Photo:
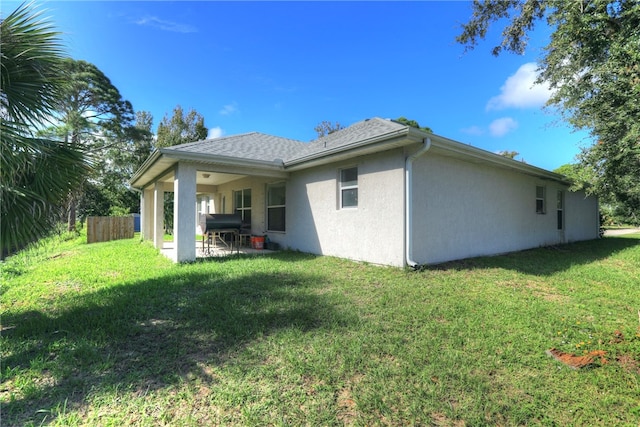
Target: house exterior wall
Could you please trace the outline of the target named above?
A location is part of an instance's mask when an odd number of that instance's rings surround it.
[[[285,247],[306,252],[396,266],[404,266],[404,156],[402,148],[369,155],[333,164],[293,172],[287,184],[286,234],[268,236]],[[339,181],[340,169],[358,166],[358,208],[341,209],[339,205]]]
[[[564,184],[478,163],[469,162],[428,152],[414,162],[413,189],[413,255],[416,263],[429,264],[477,256],[497,254],[577,240],[593,239],[597,237],[597,202],[569,192]],[[561,190],[564,195],[564,230],[557,230],[557,193]],[[536,213],[536,186],[545,187],[545,214]]]
[[[266,220],[266,185],[283,182],[283,178],[271,178],[238,175],[238,179],[218,186],[196,186],[196,167],[188,162],[177,166],[173,183],[167,184],[159,181],[144,190],[142,218],[145,238],[152,238],[157,247],[162,248],[164,191],[174,188],[176,197],[174,231],[176,243],[174,260],[183,261],[195,258],[193,235],[197,212],[234,213],[234,191],[251,189],[251,235],[268,235],[270,240],[283,247],[306,252],[394,266],[405,266],[405,159],[416,147],[407,151],[401,148],[292,172],[286,182],[286,232],[267,231]],[[420,264],[430,264],[483,255],[490,255],[556,244],[598,238],[598,199],[569,191],[565,184],[490,165],[481,160],[467,160],[442,154],[442,151],[431,149],[414,161],[412,178],[413,196],[411,205],[413,221],[411,236],[412,260]],[[358,204],[356,208],[340,208],[340,170],[352,167],[358,167]],[[545,213],[536,213],[536,186],[545,189]],[[562,228],[558,228],[558,192],[563,195]],[[196,206],[196,189],[201,196],[200,204]]]
[[[234,203],[233,192],[251,188],[251,234],[260,236],[267,234],[266,223],[266,201],[265,197],[267,185],[284,181],[281,179],[275,178],[253,177],[244,177],[218,186],[218,192],[213,196],[215,203],[215,213],[228,213],[234,213]],[[268,232],[269,237],[274,236],[281,233]],[[223,205],[222,200],[223,196],[225,200],[224,207],[224,212],[221,210]]]
[[[476,256],[496,254],[580,240],[597,238],[598,224],[597,199],[569,191],[564,184],[478,163],[473,163],[428,152],[414,162],[413,191],[413,259],[420,263],[435,263]],[[270,239],[284,247],[305,252],[402,267],[405,262],[404,170],[406,154],[402,148],[294,172],[286,183],[286,233],[267,233]],[[265,229],[265,188],[269,180],[246,178],[220,187],[228,199],[232,201],[232,191],[252,187],[252,204],[253,234],[262,234]],[[358,208],[342,210],[339,205],[339,170],[358,166]],[[536,186],[545,188],[545,214],[536,213]],[[558,230],[557,197],[559,190],[564,196],[562,229]]]
[[[578,192],[567,192],[565,198],[566,202],[565,217],[566,229],[565,234],[567,242],[571,242],[585,240],[593,239],[599,236],[599,208],[597,198],[593,197],[587,197],[583,190]]]

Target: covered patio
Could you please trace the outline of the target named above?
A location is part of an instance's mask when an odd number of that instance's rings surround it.
[[[242,214],[243,223],[250,228],[251,234],[264,235],[267,230],[265,218],[265,188],[272,183],[286,181],[289,176],[280,157],[257,150],[253,145],[271,142],[275,151],[286,150],[288,146],[301,143],[260,134],[248,134],[234,137],[232,149],[248,153],[260,153],[262,158],[238,158],[211,148],[222,142],[223,138],[157,149],[143,164],[130,181],[134,188],[138,188],[141,194],[141,231],[144,239],[153,241],[155,247],[175,262],[189,262],[204,255],[193,242],[198,228],[200,213]],[[173,242],[164,243],[165,225],[165,193],[173,193],[173,226]],[[249,208],[238,204],[238,194],[245,198],[249,192]],[[252,253],[253,249],[246,247],[241,249],[245,253]],[[217,253],[225,254],[221,248]]]

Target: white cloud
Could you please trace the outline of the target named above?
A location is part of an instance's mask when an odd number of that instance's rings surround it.
[[[135,21],[137,25],[154,27],[162,30],[167,31],[181,33],[192,33],[197,32],[197,29],[191,25],[174,22],[161,19],[155,16],[147,16],[142,18]]]
[[[537,108],[543,106],[552,94],[547,84],[534,84],[537,77],[537,67],[535,63],[526,63],[519,68],[516,73],[508,77],[505,83],[500,89],[501,93],[488,101],[486,108],[488,110],[499,110],[509,108]]]
[[[499,137],[503,136],[513,130],[517,129],[518,125],[517,121],[510,117],[504,117],[494,120],[489,126],[489,130],[492,136]]]
[[[224,133],[223,129],[222,128],[218,126],[219,127],[214,127],[209,129],[208,135],[207,137],[208,139],[212,139],[221,137]]]
[[[238,111],[238,105],[235,101],[230,104],[225,105],[219,112],[219,114],[224,115],[230,115]]]

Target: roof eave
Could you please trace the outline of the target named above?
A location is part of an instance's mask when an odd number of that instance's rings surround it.
[[[263,160],[249,159],[237,157],[215,155],[199,153],[189,153],[172,151],[165,156],[176,160],[191,161],[191,162],[221,164],[228,166],[239,166],[277,170],[283,170],[283,163],[282,159],[276,159],[269,161]]]
[[[257,170],[284,172],[283,160],[279,159],[275,159],[272,161],[268,161],[216,155],[209,155],[201,153],[187,153],[174,150],[170,148],[160,148],[153,152],[129,181],[130,185],[135,188],[143,188],[155,179],[155,177],[140,183],[141,179],[150,168],[157,162],[162,159],[171,160],[175,163],[180,161],[184,161],[197,163],[221,165],[228,167],[234,167],[249,168]]]

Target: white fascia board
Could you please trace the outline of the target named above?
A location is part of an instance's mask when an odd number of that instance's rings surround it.
[[[190,153],[172,151],[164,152],[163,153],[166,157],[180,161],[187,161],[210,164],[217,164],[229,166],[235,166],[278,171],[283,171],[284,169],[282,160],[276,159],[269,161],[242,158],[236,157],[213,155],[198,153]]]
[[[215,156],[198,153],[189,153],[177,152],[174,150],[161,148],[153,153],[143,164],[129,181],[132,187],[142,188],[158,178],[158,176],[153,176],[142,182],[142,178],[153,169],[154,165],[158,165],[160,161],[165,164],[162,169],[165,172],[175,164],[182,161],[192,163],[197,163],[203,165],[209,165],[208,170],[227,173],[233,173],[241,175],[253,175],[266,176],[278,178],[288,178],[288,174],[284,169],[282,160],[264,161],[222,156]]]

